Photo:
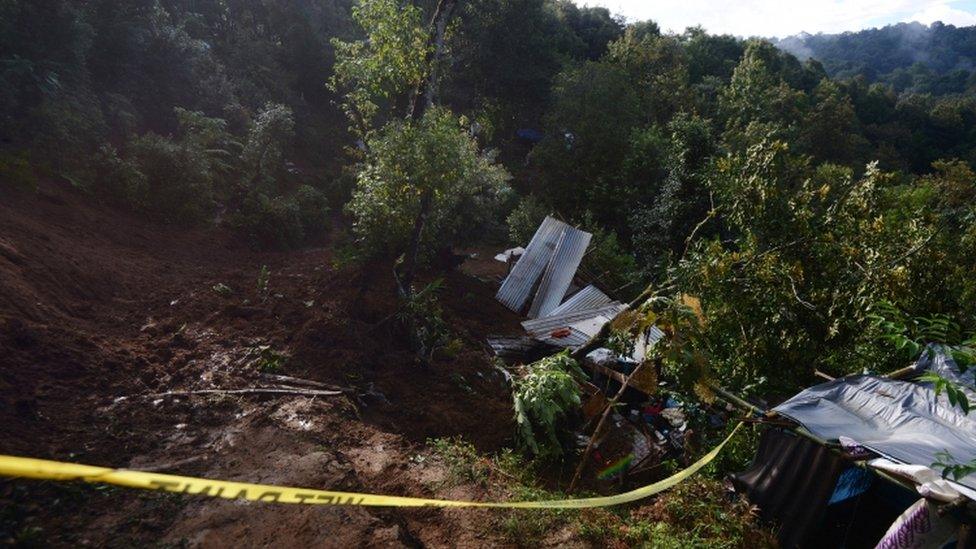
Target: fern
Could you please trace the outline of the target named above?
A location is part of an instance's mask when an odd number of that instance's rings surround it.
[[[933,353],[933,344],[944,346],[961,372],[966,372],[976,361],[976,351],[972,348],[976,342],[976,334],[962,341],[961,326],[944,315],[935,315],[931,317],[910,318],[891,303],[881,302],[874,307],[876,312],[869,316],[880,333],[880,337],[892,343],[897,350],[905,352],[912,359],[917,358],[922,352]],[[958,406],[967,415],[972,407],[966,393],[960,385],[933,372],[927,372],[921,376],[920,380],[932,384],[937,395],[944,393],[952,406]]]
[[[521,444],[535,455],[545,458],[557,457],[562,454],[562,447],[558,435],[558,424],[580,406],[579,388],[576,379],[585,376],[576,362],[569,355],[567,350],[543,359],[529,366],[527,375],[515,382],[513,401],[518,438]]]

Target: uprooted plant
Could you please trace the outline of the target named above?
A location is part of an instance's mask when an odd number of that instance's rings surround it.
[[[562,455],[563,449],[559,436],[559,425],[571,416],[581,405],[580,390],[576,379],[584,379],[584,374],[575,360],[570,357],[567,350],[540,360],[528,366],[526,375],[515,380],[513,397],[518,440],[520,444],[537,456],[544,458],[554,458]]]
[[[408,331],[412,346],[423,361],[430,361],[437,350],[451,345],[452,339],[450,331],[442,316],[442,311],[437,300],[437,295],[443,287],[442,279],[436,279],[419,290],[401,298],[397,318]]]

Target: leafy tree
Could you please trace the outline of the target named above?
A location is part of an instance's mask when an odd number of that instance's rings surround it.
[[[485,113],[496,135],[510,138],[518,128],[538,128],[554,80],[566,61],[578,55],[579,38],[560,15],[557,5],[550,0],[476,0],[463,2],[459,7],[458,20],[450,39],[449,51],[454,69],[444,74],[443,86],[445,102],[461,112],[481,111]]]
[[[639,99],[626,73],[616,65],[600,62],[588,62],[560,74],[554,87],[552,105],[546,116],[546,136],[533,151],[532,160],[542,171],[540,195],[558,196],[561,208],[571,215],[590,209],[600,222],[607,222],[618,214],[618,207],[627,201],[628,190],[621,187],[615,176],[626,153],[631,132],[640,122]]]
[[[628,28],[621,38],[610,44],[606,59],[626,71],[633,86],[637,88],[640,99],[640,111],[646,115],[645,123],[665,124],[676,112],[689,109],[691,93],[688,87],[689,81],[687,63],[684,56],[684,50],[678,40],[673,37],[650,34],[641,35],[633,28]]]
[[[441,108],[433,108],[419,121],[406,120],[390,122],[368,141],[368,152],[359,171],[357,185],[347,209],[355,217],[353,231],[362,244],[362,249],[392,255],[400,254],[408,245],[412,229],[422,205],[422,197],[429,192],[433,198],[420,245],[421,256],[429,258],[434,251],[452,246],[480,232],[482,223],[505,190],[508,176],[504,168],[494,163],[491,155],[480,152],[476,141],[450,112]]]
[[[868,145],[867,140],[862,137],[856,115],[850,99],[837,84],[825,78],[817,86],[810,98],[812,104],[805,114],[797,135],[797,150],[803,151],[822,161],[829,161],[849,165],[856,165],[864,158]]]
[[[582,58],[592,61],[598,60],[606,51],[608,44],[620,36],[623,31],[623,25],[620,19],[612,16],[608,9],[601,7],[579,7],[574,3],[568,0],[558,0],[557,5],[560,18],[566,23],[576,36],[580,44],[578,48]]]
[[[728,86],[722,93],[719,99],[720,112],[724,121],[725,132],[724,139],[733,149],[743,149],[763,136],[773,136],[789,141],[793,141],[805,98],[803,93],[792,88],[779,76],[768,59],[777,60],[761,42],[753,42],[748,45],[741,61],[734,71]]]
[[[352,130],[361,138],[367,137],[369,131],[377,125],[379,115],[391,112],[398,106],[403,107],[405,94],[415,92],[428,76],[431,69],[429,61],[433,51],[427,32],[421,21],[422,13],[421,9],[409,3],[400,7],[394,0],[362,0],[353,9],[353,19],[366,33],[365,39],[348,42],[333,38],[332,44],[336,51],[336,64],[330,84],[334,90],[345,92],[343,108],[353,124]]]
[[[856,180],[849,169],[828,165],[813,168],[808,159],[791,154],[784,143],[769,141],[750,147],[748,152],[719,161],[712,186],[723,220],[736,239],[731,247],[719,239],[701,241],[675,271],[683,289],[700,297],[708,318],[703,339],[724,377],[743,385],[761,379],[786,386],[803,381],[813,365],[842,373],[867,363],[878,368],[878,353],[865,355],[864,337],[870,305],[884,298],[913,299],[928,291],[915,286],[912,278],[932,268],[926,261],[935,227],[921,219],[905,220],[910,214],[899,201],[898,179],[871,166],[863,177]]]
[[[156,212],[168,221],[185,224],[201,223],[206,220],[213,209],[214,188],[209,159],[205,152],[152,133],[148,133],[132,141],[128,151],[138,166],[138,170],[145,176],[145,196],[140,202],[152,212]]]
[[[260,190],[272,189],[273,184],[280,179],[284,168],[284,154],[294,134],[294,121],[291,109],[281,104],[268,103],[255,119],[250,129],[242,152],[241,159],[251,189]]]
[[[667,174],[657,193],[646,203],[632,212],[630,220],[635,251],[644,263],[650,267],[660,267],[666,265],[671,257],[680,258],[699,224],[706,221],[706,215],[713,206],[707,184],[712,158],[718,151],[708,122],[692,115],[683,114],[674,118],[668,126],[669,139],[666,166]],[[697,236],[706,236],[710,232],[702,231]]]
[[[709,35],[700,27],[693,27],[687,29],[681,36],[688,62],[689,81],[693,84],[697,84],[709,77],[718,77],[724,84],[729,81],[744,52],[745,46],[743,41],[729,35]]]

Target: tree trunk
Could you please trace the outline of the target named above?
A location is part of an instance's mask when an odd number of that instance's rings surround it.
[[[436,92],[437,70],[444,48],[444,34],[457,0],[439,0],[431,22],[432,29],[429,39],[433,46],[428,57],[429,70],[427,78],[420,85],[413,96],[410,117],[411,121],[419,121],[429,107],[433,105]],[[398,277],[397,286],[401,297],[408,298],[413,294],[412,286],[416,271],[418,257],[424,229],[431,210],[433,199],[433,191],[425,187],[420,199],[420,205],[405,255],[402,277]]]
[[[415,273],[423,230],[427,220],[433,198],[433,192],[429,189],[425,189],[421,197],[420,206],[411,235],[410,242],[407,249],[402,277],[398,277],[397,283],[400,297],[407,298],[412,295],[412,286]]]

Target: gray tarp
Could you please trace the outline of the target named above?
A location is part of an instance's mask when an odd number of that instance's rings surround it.
[[[976,459],[976,410],[965,416],[961,409],[950,405],[944,394],[937,396],[932,388],[916,383],[863,375],[842,378],[809,388],[776,407],[775,411],[798,422],[816,436],[833,442],[843,435],[887,457],[904,463],[929,467],[938,460],[936,454],[946,450],[957,462],[968,463]],[[939,353],[932,361],[919,361],[921,369],[952,362]],[[971,474],[956,481],[969,488],[976,489],[976,474]]]

